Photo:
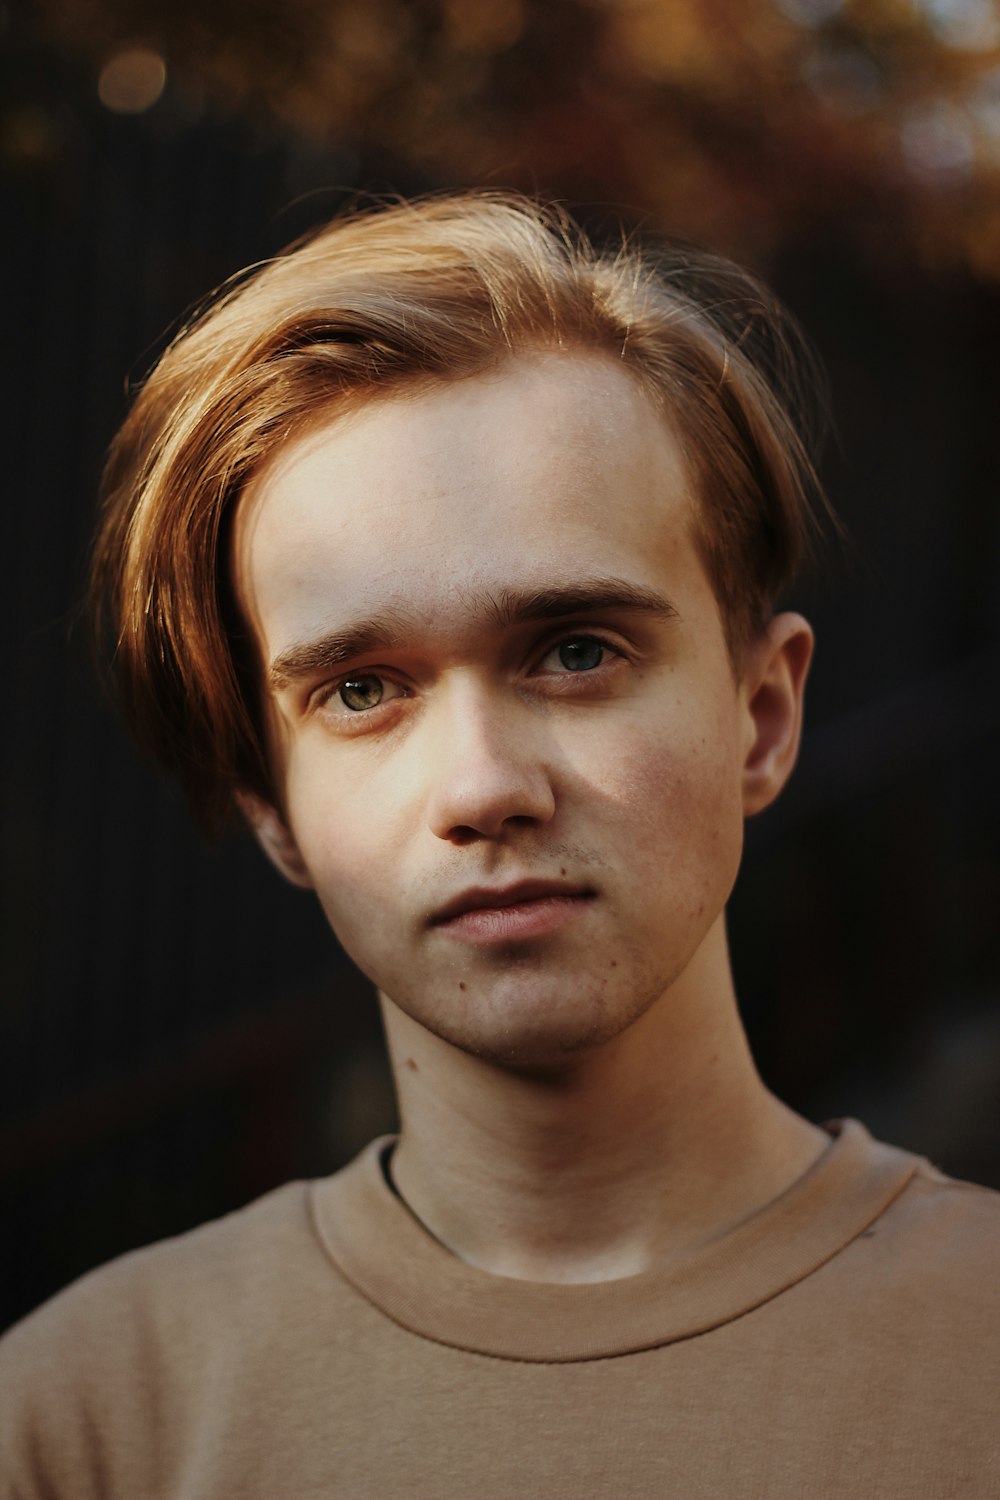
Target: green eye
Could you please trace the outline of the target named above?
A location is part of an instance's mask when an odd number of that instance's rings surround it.
[[[370,675],[348,680],[339,688],[339,696],[346,707],[355,712],[360,712],[374,708],[382,701],[384,689],[382,681],[378,676]]]
[[[606,648],[599,639],[591,637],[580,637],[564,641],[558,648],[559,659],[563,667],[570,671],[589,671],[601,665]]]

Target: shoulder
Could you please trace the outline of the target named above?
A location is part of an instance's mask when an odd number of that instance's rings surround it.
[[[109,1478],[99,1465],[89,1434],[112,1434],[110,1448],[120,1454],[170,1452],[172,1432],[191,1425],[192,1372],[200,1372],[211,1383],[236,1342],[224,1333],[248,1326],[259,1312],[264,1323],[281,1316],[281,1297],[330,1273],[329,1264],[311,1228],[308,1184],[293,1183],[216,1222],[126,1255],[82,1277],[7,1332],[0,1342],[0,1448],[4,1480],[14,1479],[13,1493],[36,1494],[37,1475],[45,1474],[48,1492],[86,1497],[106,1494]],[[142,1467],[143,1482],[154,1477]]]
[[[158,1320],[169,1318],[175,1335],[177,1315],[183,1310],[185,1321],[197,1327],[202,1314],[217,1315],[221,1305],[243,1297],[272,1273],[276,1260],[309,1247],[308,1186],[292,1182],[247,1206],[191,1231],[126,1254],[80,1278],[10,1330],[0,1341],[0,1376],[12,1357],[24,1358],[32,1349],[44,1350],[49,1339],[61,1337],[64,1331],[93,1338],[100,1344],[121,1336],[127,1324],[134,1327],[137,1314],[149,1333]]]
[[[897,1191],[820,1270],[815,1288],[837,1311],[836,1337],[881,1359],[891,1346],[902,1366],[930,1358],[937,1379],[953,1378],[963,1386],[992,1367],[1000,1319],[1000,1192],[950,1177],[922,1158],[872,1142],[872,1154],[893,1156],[910,1167]]]
[[[949,1177],[928,1162],[920,1159],[905,1190],[868,1232],[868,1238],[882,1237],[887,1252],[891,1249],[900,1278],[910,1274],[933,1284],[953,1284],[959,1293],[987,1294],[1000,1304],[1000,1193],[986,1187]]]

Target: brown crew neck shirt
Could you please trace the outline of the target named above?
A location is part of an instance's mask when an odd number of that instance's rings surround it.
[[[774,1202],[711,1244],[642,1275],[605,1283],[553,1286],[498,1277],[464,1264],[433,1239],[392,1192],[381,1169],[382,1140],[330,1180],[287,1186],[217,1223],[124,1258],[80,1280],[10,1332],[0,1345],[0,1496],[7,1500],[444,1500],[624,1500],[628,1497],[729,1500],[916,1500],[1000,1496],[1000,1195],[944,1177],[916,1156],[873,1142],[861,1126],[846,1121],[814,1167]]]

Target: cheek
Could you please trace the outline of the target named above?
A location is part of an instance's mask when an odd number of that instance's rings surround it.
[[[375,856],[370,840],[356,840],[345,830],[345,838],[315,842],[306,855],[317,897],[330,928],[340,945],[356,965],[378,985],[386,983],[385,965],[390,973],[400,954],[404,934],[399,921],[400,907],[399,894],[392,881],[391,859],[384,861]]]
[[[291,830],[321,902],[335,928],[362,907],[371,912],[372,902],[385,887],[385,846],[392,841],[380,811],[380,800],[353,786],[336,768],[314,764],[306,749],[293,747],[285,766],[286,811]]]
[[[657,726],[635,725],[632,733],[619,743],[617,754],[603,762],[594,792],[596,801],[604,800],[610,827],[628,833],[624,856],[637,868],[642,865],[650,882],[687,894],[696,906],[713,899],[718,889],[730,890],[742,851],[743,829],[741,761],[735,727],[728,716],[720,713],[702,725],[681,726],[666,716]]]
[[[400,767],[388,761],[361,779],[349,763],[333,765],[322,750],[314,758],[300,741],[287,762],[286,797],[289,822],[323,910],[334,935],[354,962],[378,985],[392,989],[402,964],[410,968],[413,918],[426,900],[425,870],[414,855],[426,851],[421,822],[413,800],[411,782]]]

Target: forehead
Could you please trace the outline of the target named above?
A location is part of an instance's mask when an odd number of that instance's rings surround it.
[[[604,355],[554,353],[514,359],[500,371],[427,391],[380,400],[334,417],[286,445],[254,479],[239,503],[234,536],[237,595],[268,653],[314,629],[374,608],[405,607],[407,614],[441,622],[471,591],[557,586],[564,576],[596,571],[656,587],[668,558],[692,551],[692,497],[680,447],[668,423],[630,374]]]

